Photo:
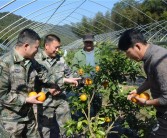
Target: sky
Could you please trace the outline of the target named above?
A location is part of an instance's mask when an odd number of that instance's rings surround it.
[[[104,13],[108,10],[111,10],[113,6],[116,2],[119,2],[119,0],[0,0],[0,12],[11,12],[17,15],[19,15],[35,21],[57,25],[71,24],[72,23],[80,22],[83,16],[90,18],[94,17],[95,14],[99,11],[103,13]],[[8,5],[6,4],[11,3]]]

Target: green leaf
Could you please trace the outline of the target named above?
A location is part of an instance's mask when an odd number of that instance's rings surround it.
[[[98,134],[102,136],[105,136],[105,132],[100,130],[96,132],[98,133]]]
[[[155,115],[155,111],[150,111],[149,114],[150,115],[152,116]]]
[[[101,135],[97,134],[96,133],[96,138],[101,138]]]
[[[86,120],[81,121],[86,124],[88,124],[88,121]]]
[[[67,130],[66,134],[67,136],[71,136],[73,132],[72,131],[70,128],[69,130]]]
[[[105,118],[98,118],[98,120],[105,121]]]
[[[114,84],[112,87],[112,90],[116,90],[116,88]]]
[[[81,121],[77,123],[77,128],[79,131],[82,127],[82,121]]]
[[[98,124],[104,124],[106,122],[104,121],[98,121]]]

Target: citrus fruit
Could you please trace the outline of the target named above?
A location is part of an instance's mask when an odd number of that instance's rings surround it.
[[[150,95],[148,93],[144,92],[140,94],[139,97],[140,98],[142,98],[148,100],[150,99]]]
[[[43,92],[41,92],[37,93],[41,95],[38,97],[37,96],[37,100],[42,102],[45,101],[46,97],[46,94]]]
[[[38,94],[36,92],[31,92],[27,95],[30,96],[28,97],[35,96]]]
[[[91,85],[93,83],[92,79],[88,78],[86,78],[85,81],[85,85]]]
[[[95,68],[95,69],[97,73],[100,69],[101,68],[97,65]]]
[[[81,94],[80,97],[81,102],[82,101],[86,101],[87,99],[87,95],[85,94]]]
[[[78,72],[79,75],[83,75],[84,73],[83,69],[79,69]]]
[[[105,122],[107,123],[111,122],[111,119],[109,117],[105,117]]]
[[[135,103],[137,102],[137,99],[135,97],[139,97],[139,95],[137,94],[133,94],[136,96],[131,99],[131,101]]]

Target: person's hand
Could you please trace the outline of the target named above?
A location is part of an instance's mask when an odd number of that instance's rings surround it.
[[[146,99],[140,98],[138,97],[140,96],[136,96],[137,92],[136,88],[135,90],[131,91],[127,97],[128,100],[132,100],[132,99],[134,96],[137,101],[136,104],[143,105],[145,105]]]
[[[61,93],[61,91],[59,91],[54,88],[50,88],[49,91],[51,94],[51,95],[55,96]]]
[[[37,98],[41,95],[39,94],[35,95],[37,96],[31,96],[26,98],[26,103],[37,104],[42,104],[43,102],[37,100]]]
[[[64,82],[66,83],[75,84],[73,85],[78,86],[78,81],[76,81],[82,79],[80,78],[64,78]]]
[[[135,90],[132,91],[128,94],[127,99],[127,100],[131,100],[132,98],[136,96],[137,92],[136,88]]]

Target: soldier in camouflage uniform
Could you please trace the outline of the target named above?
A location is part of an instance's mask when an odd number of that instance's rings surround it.
[[[39,119],[39,130],[42,136],[41,137],[47,138],[51,137],[55,138],[57,136],[53,136],[51,132],[56,132],[57,126],[56,122],[54,120],[56,119],[54,118],[55,116],[60,130],[60,136],[62,136],[63,135],[65,130],[64,129],[63,127],[66,122],[70,119],[71,119],[71,115],[69,105],[67,101],[66,102],[66,97],[65,92],[63,92],[62,86],[63,84],[62,83],[58,83],[57,87],[58,93],[57,91],[57,95],[53,96],[49,94],[47,99],[43,105],[43,111],[40,107],[39,113],[38,111]],[[68,77],[66,78],[72,77],[71,74],[70,70],[66,64],[64,58],[57,54],[60,48],[60,38],[53,34],[50,34],[46,36],[44,40],[44,44],[45,46],[43,51],[38,52],[35,58],[39,63],[45,66],[48,70],[53,69],[55,75],[61,77]]]
[[[51,87],[54,83],[59,83],[64,80],[55,76],[56,75],[48,76],[48,71],[44,67],[34,60],[34,57],[38,50],[39,42],[40,42],[40,38],[37,33],[30,29],[25,29],[19,33],[17,42],[16,47],[8,53],[7,53],[2,57],[0,59],[0,138],[27,138],[25,137],[34,138],[38,138],[39,136],[38,132],[36,129],[36,123],[32,106],[34,104],[42,104],[42,102],[36,100],[37,97],[41,95],[38,94],[37,96],[28,97],[28,92],[34,91],[38,91],[40,85],[42,85],[47,87]]]
[[[47,72],[43,70],[41,66],[35,62],[32,58],[36,53],[38,49],[40,38],[34,31],[27,29],[21,32],[18,38],[17,44],[15,48],[11,51],[0,58],[0,120],[1,118],[0,126],[1,130],[0,135],[1,138],[4,137],[4,138],[8,137],[17,138],[26,137],[28,136],[34,138],[38,137],[38,134],[34,127],[36,127],[35,120],[32,108],[33,102],[34,104],[43,103],[36,100],[39,95],[32,97],[28,97],[28,92],[35,91],[35,83],[37,75],[37,70],[39,74],[38,79],[45,80]]]

